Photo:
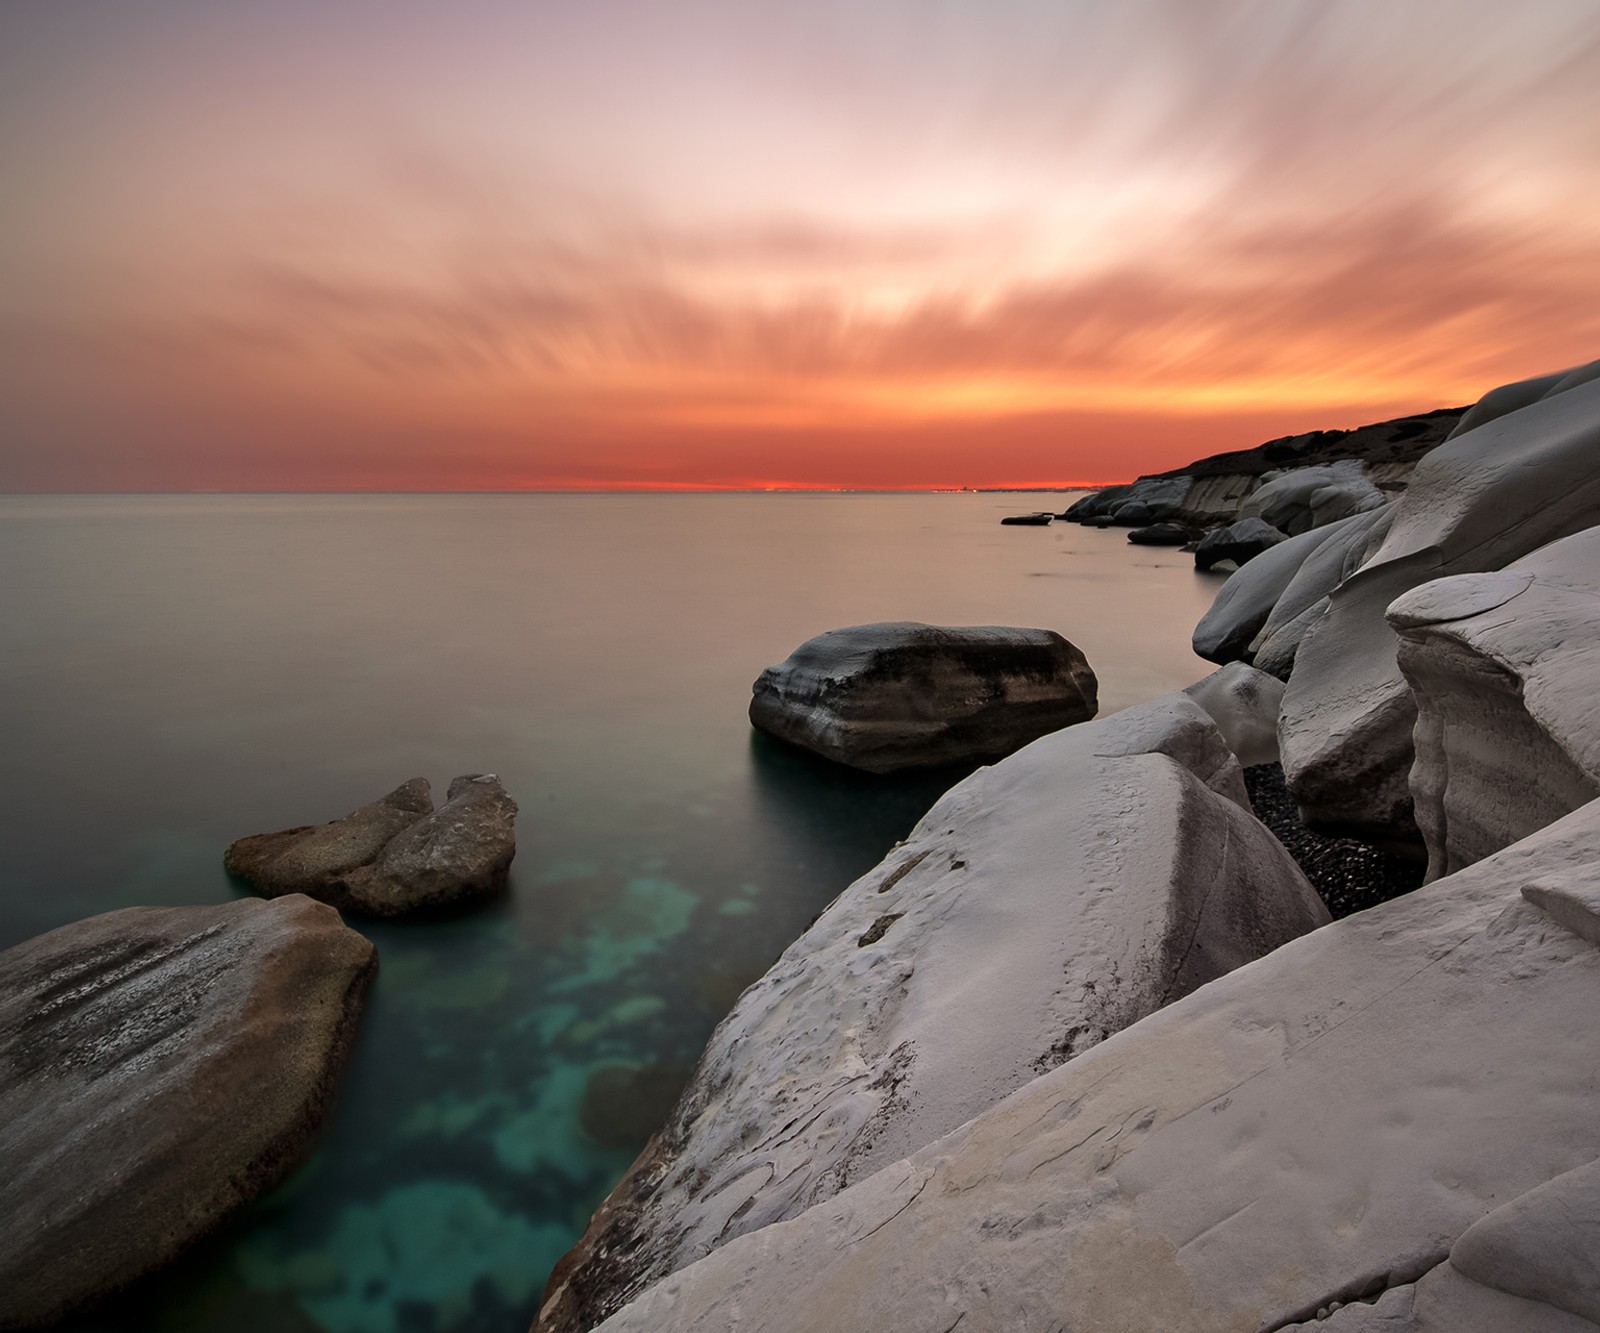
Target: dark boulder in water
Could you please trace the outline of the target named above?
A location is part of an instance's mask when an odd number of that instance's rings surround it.
[[[267,897],[302,892],[345,910],[375,916],[397,916],[454,907],[502,892],[515,850],[514,823],[518,807],[494,774],[469,774],[456,778],[449,787],[446,804],[434,812],[427,780],[415,778],[379,800],[332,822],[243,838],[228,847],[225,868]]]
[[[1011,627],[939,627],[911,622],[886,622],[834,630],[805,642],[785,662],[764,671],[754,686],[749,718],[758,729],[846,765],[877,773],[1004,756],[1044,734],[1093,717],[1097,707],[1097,681],[1081,651],[1054,631]]]
[[[1151,546],[1174,547],[1183,546],[1191,540],[1190,530],[1179,524],[1164,522],[1128,532],[1127,539],[1130,543]]]
[[[1046,526],[1053,521],[1055,514],[1040,511],[1026,514],[1008,516],[1001,519],[1002,525]]]
[[[220,906],[123,909],[64,926],[0,953],[0,1287],[0,1328],[30,1327],[57,1320],[165,1264],[281,1179],[305,1155],[342,1069],[377,961],[374,947],[326,906],[292,895],[273,902],[242,900]]]
[[[1260,517],[1248,517],[1208,533],[1201,541],[1195,551],[1195,565],[1198,570],[1206,571],[1225,560],[1232,561],[1235,566],[1241,566],[1266,550],[1286,540],[1287,535]]]

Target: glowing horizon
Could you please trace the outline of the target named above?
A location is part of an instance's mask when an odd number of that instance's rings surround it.
[[[22,0],[0,12],[0,156],[12,187],[0,229],[1,490],[952,489],[1043,477],[1124,478],[1274,437],[1466,403],[1494,384],[1593,358],[1600,343],[1600,10],[1576,0],[1542,0],[1511,13],[1484,0],[1076,0],[924,5],[895,0],[790,7],[699,0],[668,8],[623,0],[579,8],[482,0],[451,8],[364,0],[100,5],[87,0]]]

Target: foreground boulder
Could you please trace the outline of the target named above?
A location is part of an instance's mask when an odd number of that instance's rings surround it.
[[[1397,661],[1397,638],[1383,616],[1390,603],[1415,586],[1449,574],[1495,570],[1551,541],[1600,522],[1600,381],[1590,378],[1469,430],[1432,451],[1419,463],[1380,549],[1330,595],[1328,607],[1299,643],[1279,725],[1286,779],[1309,824],[1324,831],[1348,834],[1397,848],[1420,844],[1408,786],[1415,708]]]
[[[1281,681],[1247,664],[1234,661],[1185,689],[1183,693],[1205,709],[1243,768],[1275,763],[1279,760],[1277,724],[1284,688]]]
[[[1394,601],[1387,615],[1399,638],[1398,661],[1418,706],[1410,784],[1417,822],[1429,851],[1429,878],[1452,874],[1600,796],[1600,527],[1552,543],[1494,573],[1462,575],[1427,583]]]
[[[1307,935],[1205,987],[1031,1082],[952,1133],[791,1220],[741,1237],[652,1288],[602,1326],[606,1333],[905,1329],[981,1333],[1029,1329],[1258,1333],[1339,1309],[1325,1325],[1341,1333],[1428,1328],[1434,1333],[1593,1333],[1592,1192],[1588,1177],[1562,1178],[1600,1159],[1600,1088],[1594,1077],[1593,1015],[1600,1004],[1600,949],[1543,912],[1519,888],[1557,873],[1600,887],[1600,803],[1593,803],[1521,843],[1445,880]],[[1431,1306],[1466,1316],[1418,1326],[1410,1312]],[[1521,1216],[1494,1215],[1521,1199]]]
[[[376,962],[374,947],[328,907],[296,895],[269,903],[251,899],[214,907],[129,908],[68,925],[0,953],[0,1220],[0,1327],[29,1327],[55,1320],[167,1262],[286,1175],[307,1151],[344,1063]]]
[[[1205,711],[1180,694],[1045,738],[953,788],[884,863],[849,887],[742,998],[714,1034],[678,1107],[551,1278],[540,1329],[582,1331],[645,1286],[742,1234],[791,1218],[951,1130],[1011,1092],[1163,1005],[1328,920],[1327,911],[1285,851],[1249,811],[1239,766]],[[846,1327],[818,1313],[812,1328]]]
[[[373,916],[397,916],[461,905],[502,892],[515,850],[514,822],[518,807],[494,774],[468,774],[451,781],[445,806],[434,812],[427,779],[413,779],[381,799],[329,823],[249,836],[232,843],[225,855],[225,868],[267,897],[301,892],[345,910]]]
[[[767,668],[754,684],[749,719],[760,730],[844,764],[877,773],[1004,756],[1042,735],[1093,717],[1097,706],[1097,681],[1081,651],[1050,630],[987,626],[939,627],[912,622],[886,622],[833,630],[805,642],[780,665]]]

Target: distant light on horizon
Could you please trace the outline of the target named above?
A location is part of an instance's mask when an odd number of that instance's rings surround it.
[[[1277,435],[1467,402],[1496,383],[1593,358],[1600,334],[1600,7],[1551,0],[1510,9],[1481,0],[1076,0],[1068,4],[824,0],[808,8],[704,0],[668,7],[627,0],[571,8],[479,0],[447,9],[348,0],[316,6],[162,0],[126,7],[20,0],[0,10],[0,157],[10,189],[0,228],[0,389],[9,410],[0,489],[405,489],[978,486],[1029,477],[1132,475]]]

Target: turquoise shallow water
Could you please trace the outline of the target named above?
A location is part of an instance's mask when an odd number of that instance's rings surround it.
[[[1001,514],[1061,502],[1041,496],[939,495],[0,497],[0,945],[116,906],[217,902],[238,892],[221,870],[222,849],[239,835],[335,817],[420,774],[441,790],[459,772],[497,771],[521,805],[511,894],[483,913],[444,922],[368,925],[382,961],[352,1065],[321,1148],[291,1180],[170,1273],[120,1298],[82,1329],[244,1329],[385,1333],[526,1328],[548,1270],[646,1139],[732,1000],[843,886],[876,863],[956,775],[887,780],[850,775],[752,735],[744,715],[752,679],[809,635],[879,618],[1055,627],[1085,650],[1101,679],[1102,712],[1136,702],[1204,674],[1186,640],[1217,588],[1180,553],[1129,547],[1120,532],[999,527]]]

